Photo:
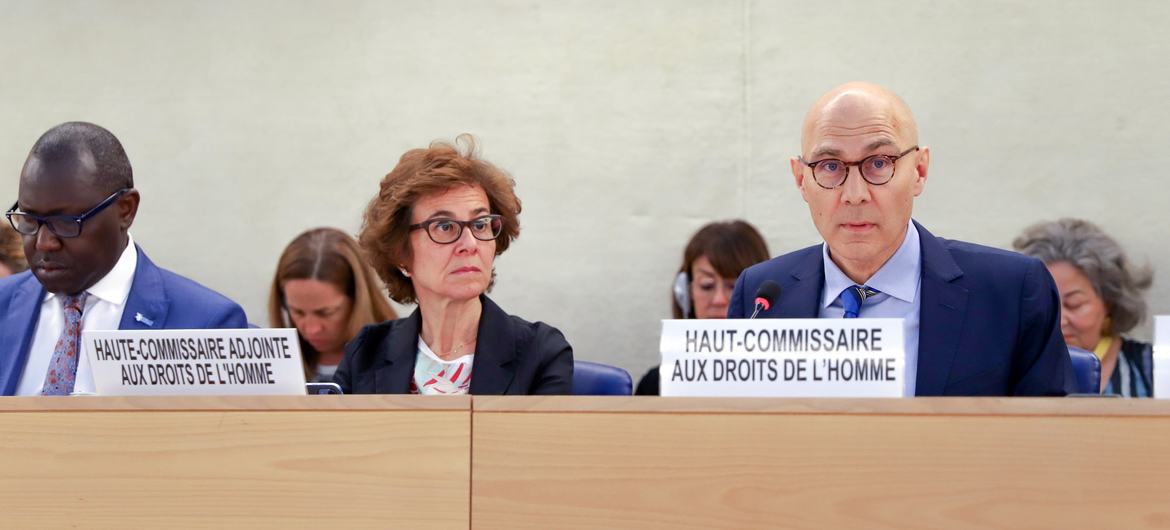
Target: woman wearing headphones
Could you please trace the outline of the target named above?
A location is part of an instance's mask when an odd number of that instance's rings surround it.
[[[695,319],[726,318],[729,301],[739,274],[748,267],[770,258],[766,243],[758,231],[750,224],[741,220],[708,223],[693,235],[685,249],[682,262],[672,289],[672,313],[674,319]],[[644,375],[637,385],[635,395],[659,395],[659,367],[655,366]]]

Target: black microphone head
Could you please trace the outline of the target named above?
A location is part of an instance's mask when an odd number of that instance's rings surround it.
[[[772,280],[765,280],[760,286],[756,292],[756,298],[757,302],[762,299],[765,303],[765,309],[770,308],[775,302],[781,293],[781,285]]]

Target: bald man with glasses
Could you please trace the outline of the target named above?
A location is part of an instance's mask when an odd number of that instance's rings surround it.
[[[906,355],[906,396],[1057,396],[1066,394],[1075,382],[1068,352],[1060,330],[1060,304],[1054,282],[1041,261],[1003,250],[937,238],[911,218],[914,199],[922,193],[928,176],[930,149],[919,145],[917,125],[909,108],[901,98],[885,88],[868,83],[850,83],[830,90],[815,103],[804,122],[800,155],[791,159],[792,174],[824,243],[784,255],[746,269],[738,279],[729,308],[728,318],[742,318],[753,313],[756,290],[768,279],[781,284],[779,300],[758,316],[762,318],[904,318]]]
[[[92,123],[70,122],[49,129],[34,145],[21,172],[18,199],[4,215],[21,237],[30,270],[0,281],[0,395],[63,395],[93,392],[92,373],[80,350],[80,332],[85,329],[192,329],[248,327],[245,313],[239,305],[197,283],[154,265],[128,234],[141,199],[134,187],[131,167],[122,145],[112,133]]]

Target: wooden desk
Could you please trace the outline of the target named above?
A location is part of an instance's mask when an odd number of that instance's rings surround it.
[[[1006,399],[818,400],[643,398],[474,398],[471,528],[673,528],[1170,528],[1170,402],[1146,400],[1070,399]]]
[[[0,398],[0,525],[6,528],[90,527],[347,528],[468,528],[470,429],[470,397],[436,398],[397,396],[292,396],[288,397]]]
[[[1170,402],[1144,400],[1004,399],[822,400],[533,397],[422,398],[406,396],[135,398],[5,398],[0,403],[0,512],[4,527],[108,527],[667,528],[1167,528],[1170,518]]]

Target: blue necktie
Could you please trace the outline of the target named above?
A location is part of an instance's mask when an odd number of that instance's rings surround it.
[[[839,296],[842,302],[844,309],[844,313],[843,318],[858,318],[861,307],[866,299],[880,293],[877,290],[864,286],[853,285],[842,292]]]

